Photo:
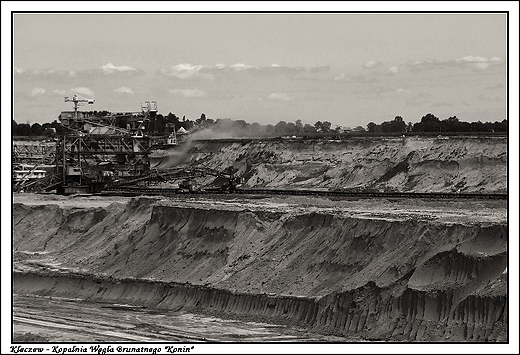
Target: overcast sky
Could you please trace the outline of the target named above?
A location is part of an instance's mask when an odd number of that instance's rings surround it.
[[[344,127],[366,126],[370,122],[380,123],[400,115],[408,122],[417,122],[429,112],[443,119],[454,115],[465,121],[502,121],[506,116],[506,14],[476,14],[392,14],[388,13],[270,14],[142,14],[21,14],[13,15],[14,118],[18,123],[51,122],[62,110],[71,110],[73,105],[64,102],[64,96],[76,94],[97,100],[89,109],[119,111],[138,111],[143,101],[156,100],[160,113],[196,119],[204,112],[208,118],[231,118],[266,124],[301,119],[305,124],[326,120]]]

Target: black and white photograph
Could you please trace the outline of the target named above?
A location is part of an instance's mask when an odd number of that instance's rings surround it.
[[[519,353],[518,340],[518,2],[189,2],[54,2],[2,1],[2,353],[76,354],[267,353]]]

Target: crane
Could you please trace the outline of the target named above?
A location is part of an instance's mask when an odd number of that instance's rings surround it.
[[[88,104],[94,104],[96,100],[92,99],[88,99],[83,97],[81,97],[75,94],[71,97],[65,97],[65,102],[73,102],[74,104],[74,119],[76,120],[78,119],[77,115],[78,105],[82,105],[79,103],[83,103],[85,102]]]

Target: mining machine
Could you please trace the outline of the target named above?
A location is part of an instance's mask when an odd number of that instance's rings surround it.
[[[209,176],[215,177],[213,187],[208,189],[223,192],[233,192],[243,183],[243,179],[230,170],[219,171],[205,167],[187,168],[176,168],[164,170],[151,169],[149,155],[153,148],[152,139],[148,134],[149,122],[154,122],[158,104],[154,101],[146,101],[139,112],[111,113],[107,111],[79,111],[78,106],[95,104],[95,100],[74,95],[65,98],[65,102],[71,102],[75,105],[73,111],[62,111],[59,117],[59,123],[67,129],[67,133],[56,137],[55,162],[55,170],[41,179],[29,179],[36,171],[23,172],[15,183],[18,192],[29,188],[35,191],[46,191],[55,190],[59,194],[86,194],[131,187],[137,188],[159,182],[178,182],[178,192],[191,193],[208,191],[197,179]],[[174,127],[168,127],[172,129],[165,145],[175,146],[177,142]]]
[[[236,174],[236,171],[232,172],[234,169],[230,168],[224,171],[220,171],[205,167],[198,167],[194,168],[175,168],[162,170],[152,169],[148,173],[138,177],[126,178],[115,180],[107,188],[114,188],[118,189],[131,186],[135,187],[141,184],[148,184],[156,182],[173,182],[180,181],[177,189],[179,193],[198,193],[207,191],[230,192],[236,191],[243,183],[243,177]],[[219,187],[213,188],[206,188],[196,179],[207,176],[212,176],[216,178],[213,183]]]
[[[156,101],[146,101],[140,112],[111,113],[104,111],[83,112],[78,110],[78,106],[85,104],[94,104],[95,100],[75,95],[71,97],[65,97],[65,102],[74,102],[74,111],[63,111],[60,115],[60,124],[70,132],[58,138],[56,149],[56,173],[58,181],[48,185],[47,189],[56,188],[58,193],[66,194],[98,192],[108,183],[115,179],[126,177],[137,177],[148,173],[150,166],[149,158],[150,148],[150,139],[147,134],[148,123],[157,111]]]

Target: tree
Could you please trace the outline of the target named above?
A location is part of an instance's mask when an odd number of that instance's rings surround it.
[[[306,134],[309,134],[316,133],[316,131],[315,127],[309,124],[305,124],[303,128],[303,132]]]
[[[303,125],[301,120],[299,119],[298,118],[295,122],[295,125],[297,129],[298,133],[299,134],[303,133]]]
[[[377,125],[373,122],[369,122],[367,125],[367,131],[371,133],[375,133],[377,128]]]
[[[459,122],[459,120],[456,116],[452,116],[447,119],[449,123],[450,122]]]
[[[22,124],[18,124],[17,129],[16,135],[19,136],[30,136],[31,134],[31,126],[27,123],[20,123]]]
[[[322,124],[322,130],[325,134],[326,133],[330,132],[331,128],[331,122],[325,121]]]
[[[316,121],[314,125],[314,127],[316,131],[317,132],[321,132],[323,129],[323,123],[320,121]]]
[[[279,121],[274,127],[276,134],[280,135],[284,135],[288,133],[288,131],[287,122],[282,120],[283,121]]]
[[[435,116],[431,113],[429,113],[422,117],[420,122],[415,124],[414,123],[413,130],[415,132],[437,132],[441,131],[441,124],[439,118]]]
[[[298,134],[298,130],[294,122],[288,122],[286,128],[286,134],[290,135],[294,135]]]
[[[32,135],[41,136],[43,134],[43,130],[44,130],[40,124],[38,123],[34,123],[31,127],[31,133]]]
[[[402,133],[406,131],[406,124],[401,116],[396,116],[393,121],[387,122],[383,122],[381,126],[383,132],[385,132]]]

